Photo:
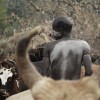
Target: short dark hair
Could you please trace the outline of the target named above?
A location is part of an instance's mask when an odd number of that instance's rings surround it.
[[[70,17],[58,17],[56,18],[55,19],[52,24],[53,31],[54,30],[58,32],[63,31],[71,32],[73,24],[73,19],[72,21]]]

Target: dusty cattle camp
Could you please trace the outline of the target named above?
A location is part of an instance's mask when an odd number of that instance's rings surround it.
[[[100,1],[98,0],[40,0],[0,0],[0,100],[59,100],[99,100],[100,98],[100,40],[100,10],[99,5]],[[77,39],[80,42],[76,42]]]

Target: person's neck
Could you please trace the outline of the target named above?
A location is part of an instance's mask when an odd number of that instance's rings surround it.
[[[66,32],[63,32],[62,35],[62,39],[69,39],[70,37],[70,33]]]

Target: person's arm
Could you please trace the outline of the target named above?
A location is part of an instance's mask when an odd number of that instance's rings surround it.
[[[92,69],[91,62],[91,58],[89,54],[85,54],[83,57],[83,62],[85,69],[85,76],[89,76],[92,75]]]
[[[91,47],[87,48],[84,50],[83,59],[83,64],[85,68],[85,76],[89,76],[92,75],[93,71],[92,70],[92,66],[90,65],[92,65],[90,53],[90,48]]]
[[[43,62],[44,61],[39,61],[35,62],[31,62],[36,66],[36,68],[40,74],[44,76],[43,67],[44,67]]]
[[[48,76],[49,72],[49,49],[48,45],[46,45],[43,52],[43,60],[42,61],[34,62],[33,62],[36,66],[37,70],[44,76]]]
[[[46,74],[47,77],[49,74],[49,69],[50,61],[49,57],[50,53],[50,48],[49,44],[47,44],[44,49],[43,54],[43,63],[44,67],[43,71],[45,75]]]

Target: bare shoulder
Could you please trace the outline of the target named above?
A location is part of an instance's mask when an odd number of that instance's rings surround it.
[[[84,40],[82,40],[83,44],[89,49],[90,49],[90,46],[88,42]]]
[[[88,42],[84,40],[80,40],[83,44],[88,45],[90,44]]]
[[[82,46],[85,54],[90,54],[91,50],[90,46],[88,42],[84,40],[81,40]]]
[[[44,48],[46,50],[52,51],[53,47],[59,42],[57,41],[54,41],[47,43]]]

